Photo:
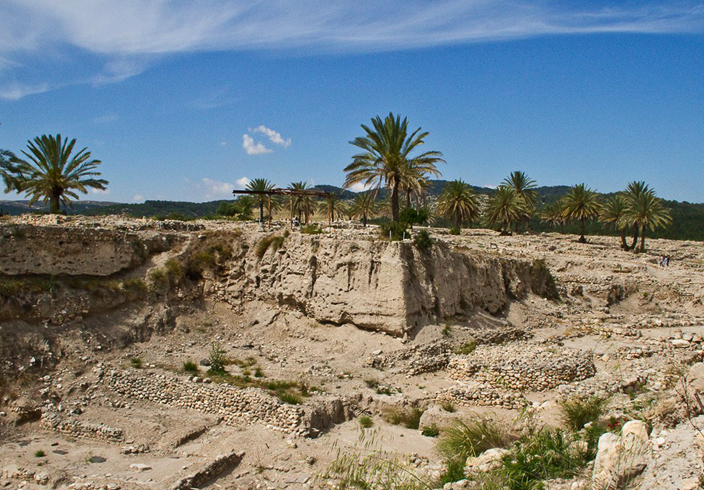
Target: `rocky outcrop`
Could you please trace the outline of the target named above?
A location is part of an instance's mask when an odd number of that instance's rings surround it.
[[[513,259],[503,259],[491,253],[462,251],[438,241],[429,251],[422,251],[409,242],[396,242],[323,238],[295,233],[281,240],[278,247],[270,247],[262,253],[261,241],[271,239],[264,235],[258,236],[240,260],[239,268],[234,270],[226,287],[228,301],[236,304],[244,301],[263,300],[298,309],[319,322],[336,324],[351,323],[361,328],[386,332],[396,336],[411,334],[422,326],[440,322],[447,318],[481,309],[493,314],[500,312],[512,300],[533,293],[556,298],[556,292],[549,272],[544,265]]]
[[[220,224],[212,229],[174,230],[155,229],[152,223],[140,222],[110,228],[68,225],[33,226],[24,224],[0,227],[3,254],[0,259],[0,304],[3,318],[31,318],[60,324],[82,315],[98,313],[139,298],[149,291],[155,301],[170,301],[202,295],[226,301],[239,310],[254,301],[263,301],[275,308],[292,308],[321,323],[352,324],[363,329],[386,332],[399,337],[417,332],[421,327],[481,309],[492,314],[500,313],[513,299],[520,299],[531,293],[551,298],[558,297],[553,280],[544,262],[502,257],[498,254],[464,249],[439,240],[428,250],[421,250],[410,241],[390,242],[362,235],[312,235],[295,232],[262,233],[253,228]]]
[[[22,226],[0,227],[0,242],[3,252],[0,256],[0,273],[10,276],[29,275],[107,276],[141,265],[150,253],[170,248],[174,239],[172,235],[164,234],[144,236],[137,233],[118,230],[80,228],[76,227],[48,227]]]

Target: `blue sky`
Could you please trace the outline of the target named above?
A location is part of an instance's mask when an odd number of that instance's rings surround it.
[[[110,182],[108,193],[90,194],[84,198],[138,203],[145,199],[201,201],[228,198],[249,179],[264,177],[284,187],[293,181],[341,185],[355,148],[349,144],[375,116],[392,112],[408,117],[410,125],[429,131],[424,150],[441,150],[447,163],[440,166],[444,179],[460,178],[475,185],[497,186],[512,170],[525,170],[540,186],[583,183],[604,193],[619,190],[632,180],[647,180],[663,198],[704,203],[704,2],[581,2],[502,0],[319,1],[151,0],[4,0],[0,5],[0,147],[19,153],[34,136],[50,133],[73,137],[103,163],[99,169]]]

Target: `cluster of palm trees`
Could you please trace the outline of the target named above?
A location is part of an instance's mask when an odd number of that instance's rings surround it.
[[[410,154],[425,142],[428,133],[419,128],[409,134],[407,119],[390,113],[386,118],[374,117],[371,126],[362,125],[365,135],[349,142],[363,151],[354,155],[352,163],[346,167],[345,189],[360,183],[375,192],[358,195],[352,207],[355,211],[354,217],[361,217],[365,224],[368,218],[374,214],[376,192],[384,186],[390,190],[391,219],[398,223],[400,214],[399,198],[402,191],[406,196],[406,207],[410,209],[412,196],[421,199],[429,184],[429,176],[440,176],[436,164],[444,161],[439,151],[428,151],[416,156]],[[645,251],[645,232],[671,223],[670,214],[652,189],[643,182],[631,182],[626,189],[602,204],[599,194],[584,184],[574,185],[560,201],[544,207],[541,219],[556,225],[572,222],[580,223],[580,242],[586,242],[585,233],[586,222],[598,218],[620,230],[622,247],[627,250]],[[536,182],[521,171],[514,171],[506,178],[490,197],[483,213],[478,197],[470,186],[461,180],[455,180],[446,185],[438,199],[437,214],[451,221],[457,229],[471,224],[482,216],[488,225],[497,228],[506,235],[528,224],[536,209],[537,199]],[[629,229],[634,239],[630,245],[626,243],[626,234]],[[638,236],[641,243],[637,247]]]
[[[579,221],[581,231],[580,242],[586,242],[585,233],[585,221],[597,219],[619,231],[622,249],[644,252],[646,232],[671,224],[672,220],[669,210],[663,206],[661,199],[657,197],[655,191],[642,181],[633,181],[627,185],[626,189],[614,195],[602,202],[598,193],[582,184],[576,185],[560,200],[545,208],[542,217],[544,221],[559,226],[568,221]],[[626,237],[630,230],[632,241],[628,245]]]
[[[6,150],[0,150],[0,177],[5,185],[5,192],[25,193],[30,199],[30,206],[40,200],[45,204],[49,203],[51,213],[61,213],[61,205],[69,206],[72,199],[78,199],[76,192],[87,193],[89,188],[104,190],[109,181],[98,178],[101,174],[96,170],[101,161],[91,158],[91,153],[84,148],[72,155],[76,140],[63,139],[60,134],[39,136],[28,142],[28,151],[22,151],[25,160]]]

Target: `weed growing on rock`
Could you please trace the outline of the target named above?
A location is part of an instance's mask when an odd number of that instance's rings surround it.
[[[375,389],[379,386],[379,382],[377,379],[371,378],[366,378],[365,377],[364,382],[368,388]]]
[[[367,416],[361,416],[358,421],[361,427],[364,428],[371,428],[373,425],[373,421],[371,417]]]
[[[130,365],[135,368],[139,370],[142,366],[142,360],[138,357],[132,357],[130,360]]]
[[[199,372],[199,369],[195,362],[189,360],[189,361],[184,362],[183,366],[183,370],[184,372],[197,373]]]
[[[419,250],[423,251],[427,251],[431,249],[434,243],[434,242],[427,230],[421,230],[413,239],[414,244]]]
[[[456,407],[454,405],[451,401],[446,400],[441,402],[441,408],[445,411],[450,413],[454,413],[456,411]]]
[[[438,428],[435,424],[431,424],[430,426],[424,427],[422,431],[422,435],[428,437],[436,437],[438,436],[440,432]]]
[[[405,408],[393,407],[389,407],[382,412],[382,418],[389,423],[393,425],[402,425],[408,428],[417,430],[419,427],[421,417],[425,410],[415,407]]]
[[[596,423],[602,414],[607,400],[599,397],[594,396],[590,398],[578,397],[562,400],[559,403],[562,419],[565,425],[570,429],[576,431],[581,430],[587,423]]]
[[[537,488],[542,480],[556,478],[572,478],[592,457],[587,451],[577,451],[572,448],[573,437],[562,430],[545,427],[535,433],[525,437],[520,440],[511,455],[504,458],[502,470],[506,477],[509,487],[514,490],[531,490]]]
[[[219,342],[214,342],[211,344],[211,348],[208,359],[210,363],[210,367],[207,373],[210,375],[212,374],[219,375],[226,373],[225,366],[226,359],[225,358],[225,352]]]
[[[270,248],[275,252],[280,249],[283,244],[285,240],[285,236],[273,234],[264,238],[258,243],[255,251],[258,258],[262,259],[263,257]]]
[[[461,232],[460,228],[454,226],[449,229],[449,234],[452,235],[457,236],[461,234]]]
[[[46,454],[44,450],[38,449],[40,450],[35,451],[34,456],[38,458],[41,458],[46,456]]]
[[[147,284],[140,278],[132,278],[122,281],[122,289],[129,292],[146,292],[148,289]]]
[[[469,457],[476,457],[487,449],[508,447],[513,440],[504,426],[490,419],[482,418],[476,418],[468,421],[457,420],[449,427],[444,430],[438,445],[438,450],[448,461],[458,459],[464,461]]]
[[[430,482],[426,482],[405,462],[401,460],[399,456],[379,449],[376,442],[377,430],[368,431],[360,430],[359,440],[362,445],[363,449],[359,451],[343,451],[337,448],[337,456],[334,462],[317,479],[335,480],[336,488],[345,489],[357,488],[362,489],[389,490],[430,490],[436,487]],[[336,448],[336,443],[332,446]]]
[[[471,340],[459,346],[454,349],[454,353],[460,355],[466,355],[471,354],[475,350],[477,346],[475,341]]]

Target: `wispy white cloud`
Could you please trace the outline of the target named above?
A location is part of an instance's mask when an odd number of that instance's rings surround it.
[[[97,189],[93,188],[91,189],[90,190],[91,194],[98,195],[106,195],[110,194],[111,190],[109,189]]]
[[[91,120],[95,124],[104,124],[116,121],[119,117],[117,113],[111,111],[96,117]]]
[[[236,187],[238,189],[245,189],[249,184],[252,180],[245,176],[244,176],[235,181]]]
[[[254,133],[260,133],[266,135],[271,142],[278,145],[288,148],[291,144],[291,138],[284,140],[279,133],[262,125],[261,125],[253,129],[248,130]]]
[[[231,192],[235,187],[233,184],[226,182],[219,181],[208,178],[202,178],[201,180],[204,185],[206,190],[205,199],[212,199],[220,197],[227,197],[231,196]]]
[[[265,147],[261,142],[255,142],[253,138],[247,134],[243,134],[243,148],[248,155],[256,155],[270,153],[274,150]]]
[[[133,201],[136,202],[140,202],[144,200],[144,196],[140,194],[135,194],[133,198]]]
[[[43,93],[50,90],[50,86],[46,83],[35,85],[25,85],[17,83],[12,83],[5,86],[0,86],[0,98],[8,100],[18,100],[26,96]]]
[[[69,58],[77,52],[94,57],[104,68],[90,80],[94,83],[116,82],[139,74],[166,56],[183,53],[215,51],[271,50],[278,52],[367,52],[397,50],[453,44],[523,38],[536,36],[617,32],[640,33],[704,33],[704,4],[696,0],[614,3],[610,8],[601,3],[576,4],[565,0],[542,1],[526,0],[407,0],[400,9],[396,0],[378,0],[374,2],[309,0],[294,7],[286,0],[255,2],[240,0],[210,0],[206,2],[185,2],[178,0],[32,0],[5,0],[0,6],[3,28],[0,32],[0,66],[13,71],[12,65],[34,54],[38,61],[47,50]],[[5,98],[18,98],[34,92],[0,87]]]

